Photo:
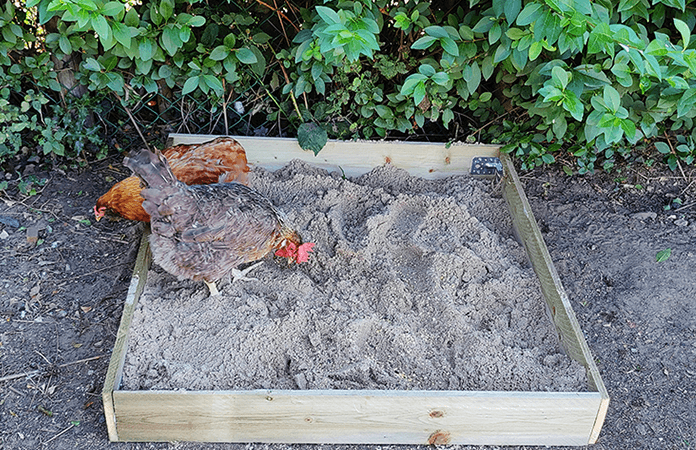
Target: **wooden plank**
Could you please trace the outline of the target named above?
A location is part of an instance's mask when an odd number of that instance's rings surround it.
[[[505,445],[586,445],[602,398],[596,393],[409,391],[254,391],[166,391],[114,392],[114,398],[120,439],[124,441],[172,441],[320,443],[331,444],[482,444]]]
[[[472,158],[476,156],[498,156],[498,146],[491,145],[453,144],[449,146],[443,143],[398,142],[378,141],[329,141],[316,157],[312,152],[303,150],[294,138],[276,138],[233,136],[245,149],[249,163],[271,170],[278,170],[293,159],[298,159],[330,171],[342,171],[347,176],[358,176],[368,172],[375,167],[388,163],[407,170],[412,174],[428,179],[438,179],[453,175],[466,174],[470,172]],[[217,135],[202,135],[170,134],[168,145],[204,143],[217,137]]]
[[[102,397],[109,439],[113,442],[118,440],[118,434],[115,411],[112,394],[120,385],[123,367],[127,351],[131,320],[137,302],[145,286],[147,275],[151,262],[151,256],[148,243],[149,230],[145,230],[141,238],[140,245],[129,288],[124,305],[121,319],[105,380],[102,391]]]
[[[505,176],[503,182],[503,193],[511,213],[514,226],[526,250],[535,272],[540,280],[542,292],[548,307],[548,311],[557,330],[560,342],[569,356],[584,365],[587,371],[589,388],[601,394],[602,402],[597,413],[597,420],[590,438],[590,443],[594,443],[598,437],[608,408],[609,397],[589,348],[551,258],[511,160],[508,155],[501,155]]]

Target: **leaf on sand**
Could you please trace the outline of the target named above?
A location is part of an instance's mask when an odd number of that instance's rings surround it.
[[[305,150],[311,150],[316,156],[326,144],[328,141],[328,136],[325,130],[319,126],[313,123],[303,123],[298,129],[298,142],[301,148]]]
[[[666,260],[671,256],[671,252],[672,252],[671,248],[668,248],[657,252],[656,257],[656,262],[662,262]]]

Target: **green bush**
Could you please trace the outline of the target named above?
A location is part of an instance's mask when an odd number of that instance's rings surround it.
[[[526,169],[559,160],[575,162],[580,173],[591,171],[598,165],[608,170],[619,158],[650,163],[663,158],[671,168],[693,163],[696,152],[693,127],[696,93],[696,51],[690,35],[696,19],[686,0],[536,0],[404,1],[370,0],[305,2],[306,7],[256,0],[238,0],[211,4],[179,0],[144,1],[142,5],[105,0],[28,0],[23,10],[8,2],[0,15],[0,26],[5,42],[0,45],[0,113],[4,119],[0,135],[0,156],[17,151],[21,136],[32,134],[35,145],[46,153],[67,154],[57,141],[98,143],[97,134],[55,118],[61,114],[81,123],[87,121],[86,108],[98,115],[94,94],[112,92],[131,106],[149,95],[184,96],[211,105],[211,114],[226,114],[233,98],[243,99],[248,114],[262,114],[278,135],[289,130],[316,152],[326,137],[480,141],[503,144],[503,151],[516,155]],[[67,89],[53,69],[56,62],[75,62],[75,82],[90,89],[74,103],[56,102],[63,109],[54,113],[41,101]],[[36,73],[37,85],[30,94],[25,76]]]

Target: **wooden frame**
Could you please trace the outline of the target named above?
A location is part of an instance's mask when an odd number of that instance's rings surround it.
[[[295,139],[235,137],[246,149],[249,163],[275,170],[292,159],[300,159],[330,170],[340,170],[350,176],[362,174],[381,164],[390,163],[426,178],[437,178],[469,172],[473,156],[499,156],[503,164],[503,194],[510,210],[515,228],[541,284],[548,311],[567,354],[587,368],[588,392],[562,392],[319,390],[178,391],[125,391],[119,389],[133,310],[143,290],[151,260],[145,234],[142,241],[102,394],[110,441],[164,441],[405,444],[570,445],[584,445],[596,442],[607,412],[609,397],[537,225],[510,158],[500,155],[497,146],[370,142],[331,142],[316,156],[299,148]],[[205,142],[217,136],[177,135],[170,136],[170,144]]]

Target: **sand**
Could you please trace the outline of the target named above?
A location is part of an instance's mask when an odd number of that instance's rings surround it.
[[[149,271],[147,285],[134,313],[121,389],[131,390],[356,389],[546,391],[587,391],[585,369],[562,352],[554,329],[546,313],[539,283],[514,235],[508,210],[494,182],[462,176],[429,182],[387,165],[353,180],[295,161],[275,173],[253,169],[249,183],[285,212],[306,241],[317,243],[308,263],[289,266],[285,259],[269,256],[248,275],[258,281],[218,282],[222,296],[209,298],[207,286],[200,282],[182,281],[155,266]]]

